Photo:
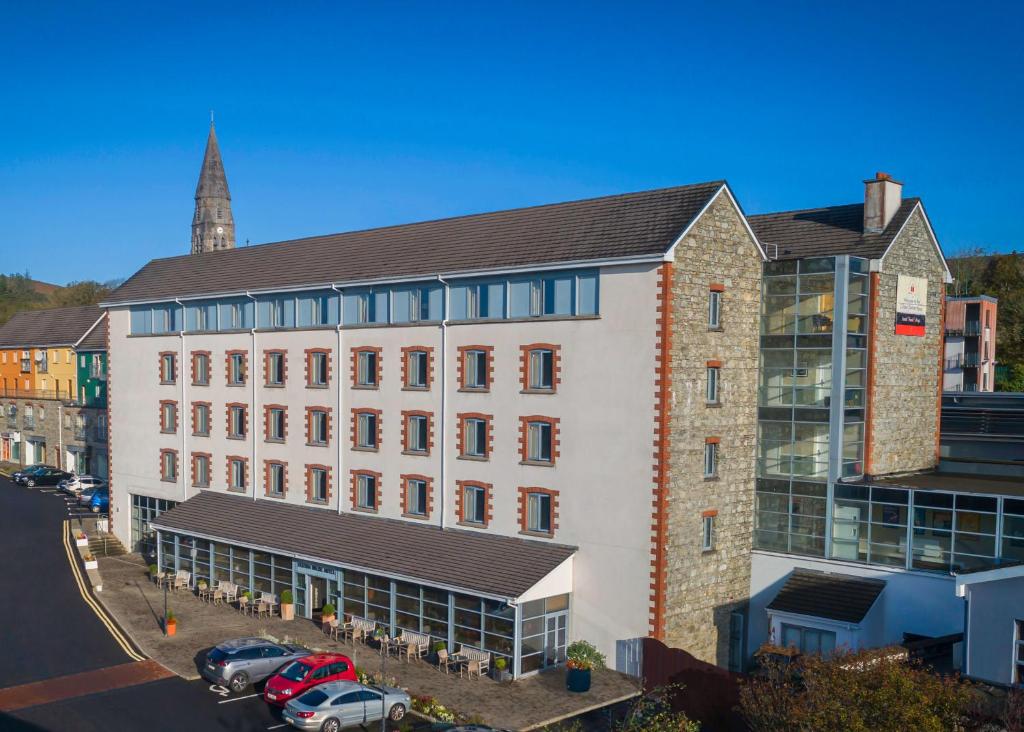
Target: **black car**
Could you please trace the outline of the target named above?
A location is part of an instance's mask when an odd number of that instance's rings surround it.
[[[53,466],[45,464],[34,464],[25,467],[20,470],[13,473],[11,477],[12,480],[17,483],[22,483],[24,478],[28,473],[43,469],[57,469]]]
[[[54,468],[47,467],[38,469],[25,475],[20,482],[27,487],[56,485],[61,481],[69,478],[73,474]]]

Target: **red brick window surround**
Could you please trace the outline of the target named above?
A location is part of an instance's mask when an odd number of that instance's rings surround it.
[[[373,346],[359,346],[351,349],[351,370],[352,387],[358,389],[379,389],[382,378],[382,348]]]
[[[713,479],[718,477],[720,454],[719,456],[720,438],[716,436],[705,437],[704,454],[704,479]]]
[[[288,419],[287,414],[288,410],[286,405],[278,404],[268,404],[264,406],[264,434],[266,442],[273,442],[282,443],[287,440],[288,432]]]
[[[160,471],[161,481],[170,482],[177,482],[178,468],[178,451],[174,449],[160,449]]]
[[[225,363],[225,372],[226,382],[228,386],[244,386],[247,380],[248,364],[248,352],[245,350],[230,350],[226,352]]]
[[[264,350],[264,385],[268,387],[282,387],[286,384],[288,364],[287,363],[287,350],[279,349]]]
[[[191,383],[195,386],[208,386],[210,383],[210,357],[211,355],[209,351],[191,351]]]
[[[269,497],[283,498],[287,495],[288,481],[287,471],[288,463],[284,461],[274,460],[264,460],[264,477],[265,495]]]
[[[158,360],[160,384],[176,384],[178,372],[177,365],[177,352],[164,351],[159,353],[159,362]]]
[[[477,460],[489,460],[493,447],[492,415],[476,412],[467,412],[457,414],[458,428],[456,439],[457,452],[460,459]]]
[[[403,454],[422,456],[429,456],[434,443],[433,422],[433,412],[419,410],[403,410],[401,430],[402,436]]]
[[[433,510],[432,478],[418,474],[402,474],[401,479],[401,508],[403,517],[424,520],[428,520]]]
[[[518,520],[520,527],[520,533],[532,536],[539,536],[549,538],[553,537],[558,526],[558,490],[536,487],[519,487]]]
[[[457,486],[456,497],[456,506],[458,525],[482,528],[488,528],[493,516],[492,484],[475,481],[461,481],[456,481]]]
[[[425,391],[430,389],[433,381],[433,347],[423,346],[402,347],[402,376],[403,390],[420,390]]]
[[[172,434],[177,432],[179,423],[178,412],[178,402],[175,400],[160,400],[159,405],[159,424],[161,433]]]
[[[249,483],[249,461],[247,457],[235,455],[228,455],[226,458],[226,484],[229,491],[243,492],[247,490]]]
[[[522,393],[552,394],[556,392],[561,379],[561,372],[560,345],[547,343],[534,343],[520,346],[520,376]]]
[[[332,467],[319,464],[306,464],[305,469],[306,499],[307,503],[322,505],[329,503],[333,495],[332,486]]]
[[[380,447],[382,438],[382,411],[378,409],[366,408],[353,408],[351,412],[351,426],[352,446],[353,450],[372,451],[378,451]]]
[[[332,430],[332,412],[331,407],[319,406],[306,407],[306,445],[324,447],[329,446]]]
[[[193,436],[209,436],[211,427],[211,402],[201,401],[196,401],[192,403],[192,432]]]
[[[351,508],[356,511],[375,513],[379,511],[381,503],[381,473],[369,470],[353,470],[349,473],[351,477],[350,488]]]
[[[248,405],[243,403],[226,403],[226,415],[227,435],[228,439],[236,439],[240,440],[245,439],[248,431]]]
[[[721,317],[722,311],[722,302],[724,298],[725,289],[725,285],[720,283],[710,283],[709,288],[708,311],[708,330],[722,330],[722,324]]]
[[[717,521],[718,511],[713,509],[703,511],[701,515],[702,526],[701,537],[701,549],[703,553],[712,552],[715,550],[715,546],[717,529],[716,525]]]
[[[716,406],[720,404],[721,396],[721,376],[722,362],[719,360],[708,360],[706,363],[706,388],[705,393],[706,403],[710,406]]]
[[[560,441],[558,432],[560,419],[552,417],[537,415],[520,417],[520,444],[521,460],[523,464],[547,466],[554,466],[559,456],[559,447]]]
[[[191,485],[194,487],[209,487],[211,478],[211,454],[204,452],[193,452],[191,455]]]
[[[305,349],[305,382],[307,388],[328,388],[332,378],[333,364],[331,349],[325,348]]]
[[[458,346],[457,374],[460,391],[473,391],[484,392],[489,391],[493,380],[493,346],[475,345]]]

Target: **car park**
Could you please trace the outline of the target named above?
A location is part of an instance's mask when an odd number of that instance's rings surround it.
[[[316,686],[298,698],[287,702],[281,718],[293,727],[303,730],[320,730],[324,732],[338,732],[345,728],[379,721],[385,716],[392,721],[399,721],[404,717],[411,704],[411,699],[408,693],[398,688],[386,686],[368,686],[350,681],[339,681]]]
[[[26,473],[19,482],[29,487],[42,486],[56,486],[60,481],[69,478],[71,474],[56,468],[48,467],[42,467]]]
[[[276,643],[259,637],[249,637],[227,641],[219,644],[207,654],[200,671],[203,677],[214,683],[226,686],[235,692],[242,692],[251,684],[259,682],[273,675],[278,669],[294,660],[312,655],[312,651],[302,646],[291,644]]]
[[[89,505],[89,509],[94,513],[107,512],[109,508],[109,491],[105,488],[96,488],[93,493]]]
[[[294,661],[280,669],[268,679],[264,689],[264,699],[269,703],[282,707],[290,699],[297,698],[313,687],[326,683],[337,681],[357,681],[355,666],[349,657],[341,654],[325,653],[312,655]]]
[[[62,491],[70,495],[76,495],[89,488],[102,487],[106,487],[106,481],[96,477],[88,475],[73,475],[67,479],[62,481],[58,484],[58,488]]]

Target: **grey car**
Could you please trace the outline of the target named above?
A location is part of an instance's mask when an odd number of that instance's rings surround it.
[[[270,676],[285,664],[302,657],[311,655],[312,651],[299,645],[281,644],[257,637],[247,637],[224,642],[218,645],[208,653],[201,669],[202,676],[208,680],[227,687],[236,692],[242,692],[252,683],[260,682]]]
[[[338,681],[320,685],[287,703],[281,717],[285,722],[300,730],[319,730],[323,732],[337,732],[344,728],[379,721],[385,716],[392,721],[399,721],[404,717],[411,704],[411,697],[402,689],[386,686],[368,686],[350,681]]]

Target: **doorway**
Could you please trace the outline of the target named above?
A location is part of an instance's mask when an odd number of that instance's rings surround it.
[[[323,606],[327,601],[328,588],[327,587],[327,579],[310,575],[306,575],[306,579],[307,617],[312,619],[317,622],[320,622]]]
[[[565,662],[566,657],[568,612],[559,612],[545,615],[544,659],[544,668],[554,666]]]

